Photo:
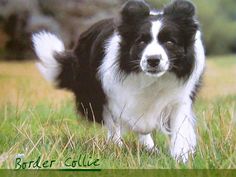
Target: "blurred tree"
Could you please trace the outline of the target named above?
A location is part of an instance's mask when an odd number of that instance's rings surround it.
[[[95,22],[101,19],[111,17],[117,14],[122,4],[128,0],[46,0],[0,0],[0,53],[6,53],[5,57],[16,59],[26,58],[30,58],[28,54],[30,53],[32,47],[31,46],[30,37],[32,32],[44,29],[54,32],[61,37],[67,46],[72,46],[79,34]],[[203,33],[207,54],[212,55],[236,52],[236,0],[229,0],[225,1],[219,0],[192,0],[196,6],[198,15]],[[174,0],[145,0],[156,8],[161,8]]]
[[[236,40],[236,20],[232,17],[234,16],[234,12],[232,13],[231,9],[235,9],[236,11],[236,5],[234,0],[227,0],[226,4],[225,1],[217,0],[195,0],[195,3],[197,7],[199,17],[202,27],[204,34],[204,38],[206,46],[207,52],[209,54],[223,54],[231,52],[230,50],[236,43],[234,43]],[[229,5],[230,3],[231,1],[231,5]]]
[[[117,11],[116,7],[120,7],[121,0],[95,0],[91,1],[81,0],[10,0],[0,0],[0,44],[0,53],[1,59],[14,60],[19,60],[32,58],[31,34],[36,31],[45,30],[53,32],[62,38],[66,46],[70,48],[77,39],[78,35],[96,21],[109,17]]]

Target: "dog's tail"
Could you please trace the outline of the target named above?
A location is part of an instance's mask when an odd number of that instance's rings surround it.
[[[42,32],[37,33],[33,34],[32,39],[34,47],[35,52],[39,59],[39,60],[36,64],[39,70],[46,80],[47,80],[52,83],[59,88],[66,88],[72,90],[73,90],[73,86],[75,82],[77,67],[77,62],[76,58],[73,54],[72,51],[66,51],[63,42],[55,35],[49,32],[42,31],[44,32]]]

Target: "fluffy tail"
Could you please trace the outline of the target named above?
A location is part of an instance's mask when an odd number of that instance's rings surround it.
[[[77,62],[76,58],[71,51],[66,51],[63,43],[58,37],[51,33],[43,31],[35,34],[33,34],[32,39],[36,55],[38,56],[39,60],[36,64],[39,70],[46,80],[47,80],[55,85],[60,88],[66,88],[72,90],[73,90],[74,80],[76,77],[77,66]]]

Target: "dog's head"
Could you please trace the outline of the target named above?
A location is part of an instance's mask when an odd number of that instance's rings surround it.
[[[120,20],[118,24],[117,29],[121,37],[120,50],[120,66],[126,73],[135,72],[143,72],[148,75],[152,76],[159,77],[168,72],[173,72],[179,77],[190,76],[194,63],[194,43],[196,31],[198,30],[198,24],[195,18],[195,8],[193,4],[184,0],[177,0],[168,5],[158,12],[151,11],[149,5],[140,0],[138,1],[128,1],[123,7],[121,11]]]

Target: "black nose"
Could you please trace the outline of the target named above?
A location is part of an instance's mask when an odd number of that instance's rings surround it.
[[[159,64],[161,59],[161,55],[152,55],[154,56],[149,56],[147,60],[148,65],[151,67],[157,67]]]

